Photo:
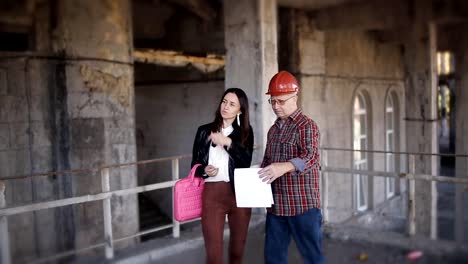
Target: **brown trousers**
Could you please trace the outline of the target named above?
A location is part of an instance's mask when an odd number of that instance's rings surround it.
[[[206,256],[206,263],[211,264],[223,264],[223,235],[226,213],[228,216],[228,221],[230,233],[229,250],[229,262],[232,264],[242,263],[242,260],[251,213],[251,208],[237,208],[235,198],[229,182],[206,182],[203,193],[202,222],[202,227],[205,244]]]

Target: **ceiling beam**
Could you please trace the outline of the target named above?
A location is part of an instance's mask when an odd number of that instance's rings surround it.
[[[405,39],[404,38],[402,32],[406,32],[405,31],[404,27],[400,29],[378,30],[371,30],[367,32],[376,40],[381,43],[392,44],[403,44]]]
[[[185,55],[181,52],[164,50],[140,49],[134,51],[134,61],[136,62],[154,64],[165,66],[174,67],[182,67],[190,65],[194,66],[196,68],[202,72],[207,73],[217,71],[225,66],[225,55],[218,55],[210,54],[205,57],[201,57],[195,56]]]
[[[321,9],[346,3],[353,2],[364,1],[362,0],[312,0],[314,1],[308,0],[277,0],[279,6],[286,7],[294,8],[298,9],[311,10]]]
[[[183,7],[190,12],[205,20],[209,21],[213,20],[216,16],[216,12],[209,2],[206,0],[168,0],[168,1]]]
[[[468,1],[464,0],[432,0],[432,13],[431,17],[433,21],[437,22],[439,24],[451,24],[456,23],[454,24],[462,23],[468,21]]]
[[[355,3],[349,3],[329,8],[318,10],[312,13],[312,17],[313,17],[318,29],[323,30],[375,30],[390,29],[403,26],[408,25],[410,21],[410,15],[408,3],[402,0],[387,1],[377,0],[370,1]]]
[[[0,1],[0,23],[2,24],[14,26],[27,27],[31,26],[33,22],[33,18],[36,4],[36,0],[20,0],[16,1],[10,0]]]

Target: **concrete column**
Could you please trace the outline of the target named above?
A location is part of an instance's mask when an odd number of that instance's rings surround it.
[[[273,123],[275,118],[270,106],[267,101],[268,97],[264,94],[267,90],[270,78],[278,71],[277,54],[277,35],[276,31],[277,23],[277,6],[275,0],[241,0],[239,1],[224,1],[225,27],[225,44],[227,52],[225,82],[225,88],[238,87],[243,89],[248,94],[250,105],[250,117],[255,136],[255,143],[259,148],[254,151],[253,164],[260,163],[264,153],[267,132]]]
[[[131,20],[131,4],[129,0],[111,0],[101,1],[86,0],[82,1],[55,1],[52,10],[54,20],[51,24],[53,54],[60,57],[51,69],[55,75],[55,83],[51,85],[51,101],[53,114],[51,123],[53,134],[53,161],[58,169],[73,169],[93,167],[101,165],[125,163],[136,161],[134,96],[133,75],[133,42]],[[103,240],[103,230],[102,207],[92,203],[78,206],[73,209],[64,207],[57,216],[60,222],[56,225],[63,229],[59,234],[59,239],[68,246],[83,247]],[[136,196],[128,196],[112,200],[112,209],[113,229],[115,237],[120,237],[134,233],[138,230],[138,213]],[[58,190],[61,197],[101,192],[101,182],[99,173],[89,173],[81,175],[68,175],[59,178]],[[110,189],[115,190],[136,186],[137,179],[135,166],[110,170]],[[126,246],[125,241],[117,246]]]
[[[422,1],[416,1],[417,11],[415,21],[407,33],[405,48],[404,61],[407,75],[405,88],[406,108],[406,116],[405,116],[407,136],[407,150],[410,152],[417,152],[434,153],[438,152],[436,124],[437,116],[436,93],[436,73],[435,64],[436,44],[435,46],[436,33],[435,26],[427,23],[424,17],[428,14],[427,5]],[[416,235],[421,235],[429,237],[434,230],[434,226],[431,227],[431,218],[435,218],[435,203],[433,194],[436,190],[431,182],[423,181],[415,181]],[[418,173],[437,175],[437,158],[424,155],[416,155],[415,167],[415,172]]]
[[[463,26],[458,27],[457,36],[463,36],[458,39],[458,47],[455,52],[455,61],[456,65],[455,69],[456,75],[460,77],[456,82],[454,91],[455,104],[455,148],[455,153],[458,155],[468,155],[468,86],[468,40],[466,27],[466,23],[464,28]],[[468,190],[463,186],[459,185],[456,189],[455,232],[455,238],[457,242],[463,243],[467,239],[464,235],[467,227],[464,221],[465,214],[464,210],[465,206],[468,201]],[[464,157],[457,157],[455,162],[456,166],[455,175],[457,177],[468,177],[468,158]]]
[[[8,264],[12,263],[11,262],[10,243],[8,227],[8,220],[6,216],[2,216],[1,218],[0,216],[0,257],[1,263]],[[1,209],[6,207],[5,190],[5,183],[2,181],[0,181],[0,209]]]
[[[451,96],[450,101],[450,105],[451,113],[450,122],[449,141],[449,153],[455,153],[455,130],[456,118],[453,111],[455,108],[455,103],[453,99],[453,95],[455,94],[455,85],[456,81],[452,79],[448,81],[448,84]]]
[[[323,85],[325,81],[326,68],[325,47],[325,32],[317,29],[314,22],[309,19],[307,13],[295,10],[286,10],[287,14],[283,14],[281,26],[282,28],[281,50],[288,49],[288,53],[284,54],[282,63],[286,65],[290,70],[296,74],[301,87],[299,99],[300,106],[306,114],[320,125],[325,126],[327,116],[322,114],[324,99],[322,95]],[[322,144],[326,141],[323,134],[321,139]]]

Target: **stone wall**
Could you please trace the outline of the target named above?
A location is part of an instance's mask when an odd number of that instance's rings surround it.
[[[390,92],[394,93],[398,102],[399,125],[398,150],[405,150],[405,129],[401,120],[404,115],[404,88],[401,55],[399,45],[382,43],[365,31],[341,30],[319,31],[314,26],[313,20],[307,18],[305,14],[297,13],[295,23],[296,23],[299,58],[297,73],[301,83],[300,102],[302,109],[319,125],[321,132],[321,147],[353,149],[353,130],[352,119],[353,101],[357,93],[361,91],[367,95],[369,123],[368,136],[369,150],[385,150],[385,100]],[[356,209],[354,191],[354,181],[351,175],[330,173],[329,178],[329,203],[330,221],[335,222],[343,221],[351,216]],[[328,165],[334,167],[351,168],[353,163],[351,152],[335,151],[328,151]],[[377,205],[385,201],[385,182],[384,178],[375,177],[371,189],[370,206]],[[385,156],[381,154],[369,155],[369,169],[385,171]],[[400,162],[400,169],[404,169],[404,164]]]
[[[96,2],[90,1],[49,3],[41,6],[38,13],[51,15],[54,23],[39,23],[36,30],[41,33],[36,40],[35,52],[0,54],[0,154],[1,178],[64,170],[74,170],[136,161],[132,42],[129,0]],[[84,247],[104,241],[102,202],[94,202],[16,215],[9,217],[9,233],[13,260],[21,262],[28,261],[67,250]],[[39,202],[97,193],[101,191],[101,180],[99,172],[71,173],[52,176],[6,181],[7,206]],[[138,207],[135,195],[111,199],[114,239],[138,232]],[[124,189],[136,186],[137,178],[135,166],[110,170],[110,190]],[[134,243],[133,239],[116,244],[117,248]]]
[[[143,160],[173,156],[191,154],[195,135],[199,126],[213,121],[215,112],[224,91],[224,81],[219,81],[206,82],[148,85],[136,86],[136,119],[138,160]],[[141,185],[172,180],[171,167],[171,161],[142,165],[138,169],[138,180]],[[147,193],[167,217],[172,218],[172,189],[166,189]],[[190,169],[191,158],[180,160],[180,178],[186,177]]]

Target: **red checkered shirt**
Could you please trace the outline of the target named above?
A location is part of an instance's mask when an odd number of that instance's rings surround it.
[[[305,115],[299,109],[290,115],[281,126],[279,118],[268,132],[267,143],[264,158],[261,167],[263,168],[271,163],[291,161],[293,159],[298,159],[305,163],[305,167],[303,171],[296,167],[296,171],[290,172],[278,178],[271,184],[273,193],[274,203],[269,211],[275,215],[288,216],[298,215],[312,208],[320,208],[319,163],[319,149],[320,135],[318,127],[314,121]]]

